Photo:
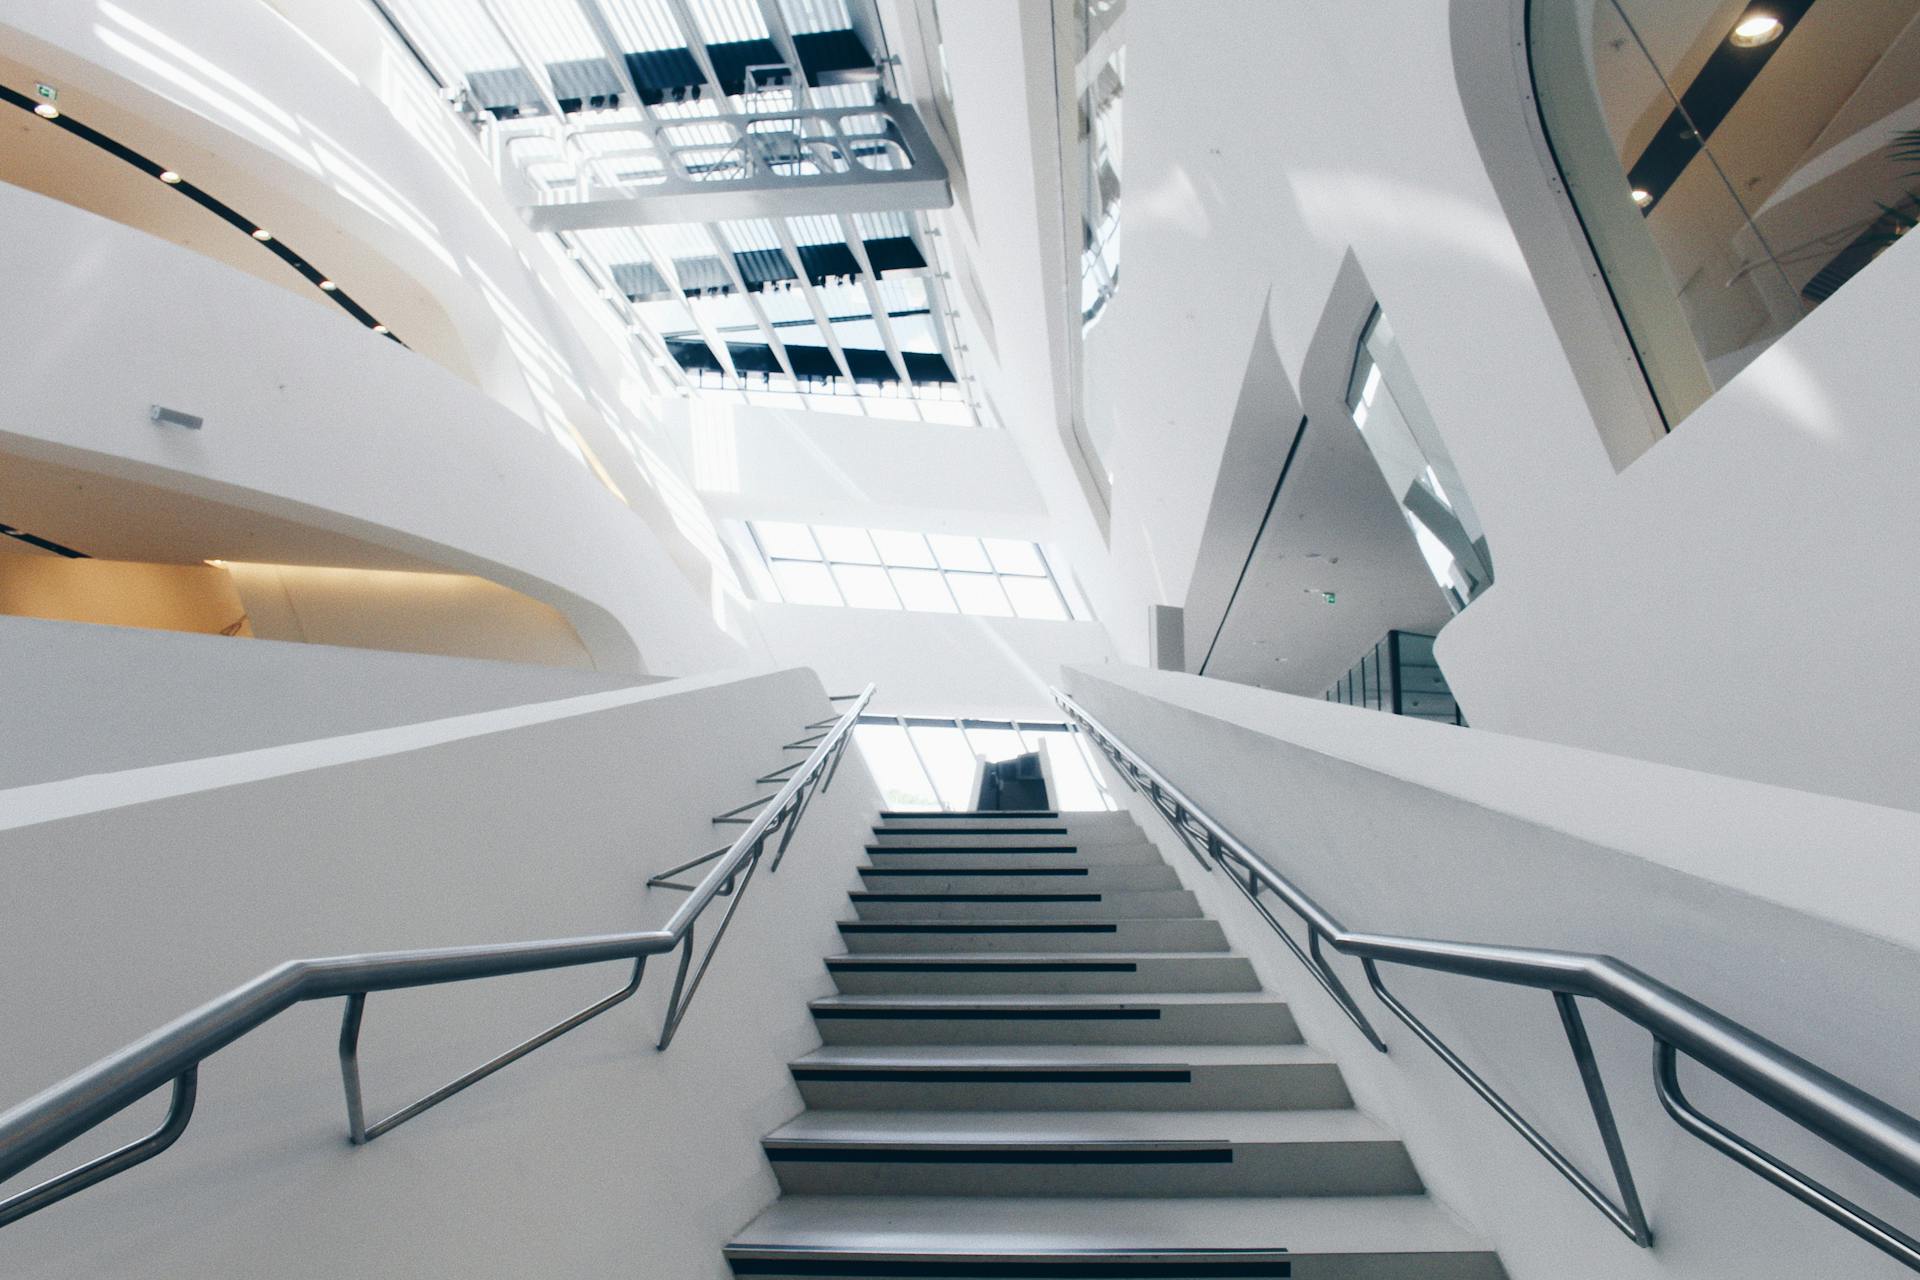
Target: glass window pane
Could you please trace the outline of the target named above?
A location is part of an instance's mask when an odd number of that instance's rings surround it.
[[[776,561],[771,567],[783,600],[790,603],[839,606],[843,602],[826,567],[822,564]]]
[[[928,540],[942,567],[952,569],[987,571],[991,566],[978,538],[940,534],[928,534]]]
[[[934,568],[936,562],[922,535],[918,533],[883,530],[874,530],[871,535],[886,564],[917,568]]]
[[[879,558],[866,531],[861,529],[829,526],[815,526],[814,533],[827,560],[863,564],[879,564]]]
[[[947,580],[962,613],[983,616],[1012,616],[1013,611],[1009,605],[997,579],[991,575],[949,574]]]
[[[943,575],[932,569],[895,569],[890,571],[893,582],[904,605],[908,610],[954,613],[958,609],[943,581]]]
[[[1050,799],[1056,809],[1063,811],[1099,811],[1109,808],[1104,791],[1069,734],[1061,732],[1043,732],[1035,735],[1044,754],[1052,793]]]
[[[964,730],[974,751],[989,762],[1003,761],[1025,754],[1026,749],[1019,734],[1010,728],[992,728],[970,725]]]
[[[1044,576],[1048,571],[1036,545],[1032,543],[1006,539],[987,538],[982,540],[996,570],[1005,574],[1035,575]]]
[[[913,752],[904,729],[893,724],[873,725],[862,724],[855,727],[854,738],[888,808],[899,810],[939,810],[939,800]]]
[[[832,567],[834,575],[849,606],[865,608],[897,609],[901,607],[884,569],[872,566],[837,564]]]
[[[909,731],[937,788],[943,803],[949,809],[971,809],[975,759],[957,727],[911,726]]]
[[[753,521],[752,527],[765,553],[770,557],[816,560],[820,558],[811,535],[804,524],[764,521]]]
[[[1044,578],[1009,577],[999,580],[1019,617],[1064,620],[1069,617],[1051,580]]]

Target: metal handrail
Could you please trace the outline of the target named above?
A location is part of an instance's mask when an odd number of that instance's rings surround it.
[[[1323,946],[1360,960],[1375,995],[1621,1231],[1644,1248],[1653,1243],[1599,1070],[1579,1014],[1577,997],[1593,998],[1648,1031],[1654,1040],[1655,1091],[1665,1110],[1682,1128],[1912,1269],[1920,1272],[1920,1242],[1701,1113],[1681,1092],[1677,1064],[1683,1054],[1907,1192],[1920,1197],[1920,1121],[1637,968],[1603,955],[1354,932],[1225,828],[1069,696],[1055,689],[1053,699],[1105,754],[1127,784],[1148,799],[1207,871],[1220,866],[1378,1051],[1386,1048],[1323,955]],[[1620,1193],[1616,1204],[1387,988],[1378,971],[1381,964],[1395,964],[1552,992]],[[1304,950],[1260,899],[1265,891],[1301,919],[1310,937]]]
[[[290,961],[194,1010],[0,1115],[0,1183],[12,1177],[170,1083],[174,1100],[162,1125],[146,1137],[0,1201],[0,1228],[159,1154],[178,1138],[192,1116],[199,1063],[288,1009],[307,1000],[346,998],[339,1048],[352,1143],[361,1145],[623,1001],[638,989],[647,957],[683,949],[658,1048],[668,1047],[771,836],[780,835],[775,871],[815,790],[826,791],[874,687],[869,684],[860,694],[835,697],[854,704],[837,718],[793,776],[726,849],[708,857],[715,864],[659,929],[616,934],[448,948],[422,949]],[[612,962],[634,962],[628,985],[373,1125],[364,1122],[357,1056],[358,1035],[368,993]],[[697,920],[716,897],[733,897],[689,985]]]

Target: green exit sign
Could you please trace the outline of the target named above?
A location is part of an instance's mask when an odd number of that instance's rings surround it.
[[[51,102],[57,100],[58,92],[56,88],[44,83],[36,83],[35,88],[36,93],[41,99]]]

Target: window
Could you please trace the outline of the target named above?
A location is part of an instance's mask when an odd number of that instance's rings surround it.
[[[1030,752],[1040,752],[1049,785],[1049,803],[1059,811],[1099,811],[1119,808],[1106,791],[1081,736],[1063,723],[868,714],[859,718],[853,735],[889,810],[955,811],[971,808],[978,765],[1009,759]]]
[[[1098,320],[1116,289],[1119,277],[1122,150],[1122,105],[1125,77],[1125,44],[1121,41],[1120,20],[1124,13],[1123,0],[1081,0],[1082,52],[1075,70],[1077,81],[1085,85],[1078,102],[1078,137],[1081,160],[1081,303],[1084,328]]]
[[[1073,613],[1038,544],[1018,540],[750,520],[747,526],[781,599],[788,603],[813,604],[1071,621]]]
[[[1347,402],[1356,424],[1397,502],[1435,579],[1457,613],[1494,580],[1483,531],[1444,444],[1420,395],[1385,316],[1376,306],[1364,330],[1350,378]]]
[[[1920,212],[1913,184],[1920,165],[1920,83],[1910,71],[1920,53],[1920,0],[1817,4],[1810,0],[1530,0],[1528,19],[1531,64],[1542,125],[1654,395],[1669,426],[1676,423],[1910,229]]]

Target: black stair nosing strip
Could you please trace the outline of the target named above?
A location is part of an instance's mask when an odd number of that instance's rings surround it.
[[[984,924],[965,922],[840,921],[837,926],[842,933],[923,933],[946,934],[995,933],[1118,933],[1118,922],[1059,923],[1055,922],[1005,922]]]
[[[1184,1067],[1150,1068],[1121,1066],[1056,1068],[1027,1067],[987,1068],[962,1068],[907,1065],[884,1067],[794,1066],[789,1068],[796,1081],[863,1083],[1049,1084],[1119,1084],[1123,1083],[1192,1084],[1192,1069]]]
[[[867,1010],[815,1010],[815,1019],[899,1022],[914,1021],[943,1022],[999,1021],[1022,1022],[1104,1022],[1159,1021],[1159,1010],[1126,1010],[1104,1011],[1082,1010],[1043,1011],[1025,1010],[903,1010],[889,1011]]]
[[[1086,867],[1001,868],[997,867],[973,868],[882,868],[863,866],[858,869],[861,876],[912,877],[972,876],[1010,877],[1027,876],[1052,877],[1089,877],[1092,869]]]
[[[1040,903],[1046,902],[1095,903],[1104,901],[1105,895],[1100,893],[904,893],[853,891],[848,894],[852,901],[870,903]]]
[[[874,827],[874,835],[1074,835],[1064,827],[1001,827],[996,831],[982,831],[977,827],[917,827],[912,831],[888,831],[882,827]]]
[[[1007,973],[1138,973],[1138,961],[1084,961],[1062,960],[1036,961],[995,961],[991,960],[937,961],[868,960],[854,956],[827,960],[826,965],[830,972],[848,972]]]
[[[1223,1140],[1200,1143],[1135,1143],[1120,1141],[1106,1144],[1081,1146],[1033,1144],[956,1143],[952,1144],[892,1145],[835,1140],[763,1139],[766,1158],[772,1163],[1023,1165],[1157,1165],[1234,1164],[1234,1148]]]
[[[1074,844],[1036,846],[1032,845],[1010,846],[900,846],[868,844],[864,848],[869,853],[1007,854],[1070,854],[1079,852],[1079,846]]]
[[[785,1255],[775,1246],[742,1246],[740,1251],[770,1256],[738,1257],[731,1246],[727,1255],[735,1276],[802,1277],[833,1277],[848,1280],[1124,1280],[1291,1280],[1293,1273],[1284,1249],[1243,1251],[1264,1256],[1244,1257],[1241,1251],[1195,1251],[1190,1257],[1179,1258],[1181,1251],[1153,1250],[1149,1258],[1133,1260],[1125,1252],[1085,1251],[1085,1259],[1068,1257],[971,1260],[955,1254],[942,1257],[866,1257]]]
[[[879,811],[879,817],[883,820],[898,819],[936,821],[968,821],[972,820],[1005,821],[1014,820],[1027,821],[1059,819],[1061,811],[1051,810],[989,811],[884,811]]]

